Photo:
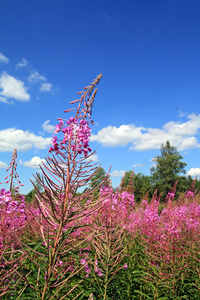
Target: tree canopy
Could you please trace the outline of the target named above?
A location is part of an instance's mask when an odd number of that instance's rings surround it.
[[[171,146],[169,141],[167,141],[165,146],[162,144],[160,149],[161,155],[158,156],[154,158],[155,164],[150,170],[151,172],[151,180],[154,187],[158,189],[159,193],[162,193],[162,198],[165,197],[170,190],[174,185],[177,180],[180,179],[180,175],[186,173],[185,168],[187,164],[183,162],[182,161],[183,158],[177,150],[176,147]]]
[[[134,193],[135,197],[135,201],[142,201],[145,195],[148,191],[152,190],[152,187],[150,181],[150,176],[141,174],[141,173],[136,174],[131,171],[127,171],[121,181],[121,188],[122,190],[126,190],[131,193]],[[129,189],[130,185],[130,184],[134,185],[133,186],[131,190]],[[133,179],[133,183],[131,183],[131,179],[132,181]]]

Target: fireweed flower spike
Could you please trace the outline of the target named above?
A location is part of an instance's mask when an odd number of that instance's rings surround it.
[[[59,144],[57,137],[53,135],[52,142],[53,146],[49,148],[49,152],[56,152],[56,154],[65,149],[67,144],[71,141],[71,145],[72,151],[76,151],[80,154],[84,154],[85,157],[89,154],[87,153],[92,151],[92,150],[89,146],[89,138],[91,134],[91,129],[89,126],[89,122],[84,119],[78,120],[80,119],[76,118],[70,117],[68,121],[67,119],[66,124],[65,124],[63,120],[59,120],[59,124],[56,125],[54,133],[62,132],[63,134],[63,139],[61,139]]]
[[[18,192],[19,188],[19,186],[23,186],[19,179],[19,176],[16,170],[17,166],[17,149],[15,149],[12,154],[11,159],[10,165],[7,169],[6,171],[7,173],[10,169],[10,173],[5,177],[5,180],[7,180],[5,183],[9,183],[10,181],[10,191],[12,191],[14,186],[15,181],[18,186],[13,189],[15,190],[13,191]],[[8,177],[10,176],[10,179],[8,180],[7,181]]]
[[[77,108],[64,111],[72,114],[74,111],[74,116],[70,115],[67,119],[58,118],[58,123],[55,128],[54,134],[52,140],[52,145],[49,150],[52,156],[47,156],[46,163],[41,164],[42,177],[39,173],[34,177],[43,189],[43,192],[39,191],[37,187],[33,182],[33,184],[37,192],[36,197],[39,213],[35,218],[37,220],[39,229],[43,238],[43,244],[46,248],[46,256],[45,261],[47,262],[45,278],[45,282],[42,289],[41,300],[49,299],[51,292],[50,286],[52,277],[56,276],[54,284],[57,289],[57,293],[64,288],[67,281],[63,276],[66,272],[65,270],[73,270],[68,277],[70,278],[79,271],[73,264],[66,261],[66,254],[70,251],[83,243],[89,236],[83,234],[78,228],[81,224],[81,222],[86,223],[90,215],[99,208],[101,200],[97,201],[93,198],[94,189],[87,188],[85,193],[79,196],[76,192],[78,188],[87,185],[92,177],[98,172],[99,168],[90,158],[92,150],[89,145],[91,130],[90,125],[94,123],[91,119],[92,108],[97,89],[96,87],[101,79],[102,75],[101,73],[92,83],[79,93],[80,99],[71,102],[71,104],[77,104]],[[91,271],[88,264],[84,264],[80,267],[85,269],[88,277]],[[56,272],[56,265],[63,269],[58,275]],[[60,260],[64,263],[59,264]],[[93,231],[92,235],[96,234]],[[82,259],[81,263],[85,262]]]
[[[20,205],[22,205],[21,200],[23,203],[22,197],[19,193],[19,186],[23,186],[19,180],[19,176],[16,170],[17,168],[17,149],[15,149],[12,154],[11,159],[10,165],[7,169],[6,172],[10,171],[9,172],[9,173],[5,178],[5,183],[10,183],[10,190],[8,191],[4,190],[6,189],[1,189],[0,196],[0,201],[1,209],[0,207],[1,218],[0,225],[1,223],[0,230],[1,232],[5,222],[10,225],[9,226],[10,230],[11,228],[11,223],[16,223],[15,219],[16,215],[16,213]],[[15,182],[18,186],[14,187]],[[8,221],[8,214],[10,214],[9,219]],[[12,219],[11,217],[11,212],[13,215]],[[19,228],[21,225],[19,221],[19,223]],[[11,198],[11,194],[13,194],[12,196]],[[15,207],[15,211],[14,213],[14,209]],[[12,228],[16,227],[16,225]]]

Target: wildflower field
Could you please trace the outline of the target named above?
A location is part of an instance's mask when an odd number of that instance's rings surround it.
[[[195,181],[188,191],[180,195],[179,199],[174,200],[176,188],[176,184],[167,196],[164,202],[160,203],[160,197],[156,191],[150,200],[147,194],[139,203],[134,200],[134,184],[132,176],[127,188],[113,189],[107,176],[102,185],[91,188],[90,181],[93,176],[98,173],[99,167],[91,158],[93,153],[89,144],[92,121],[91,116],[94,100],[101,74],[91,84],[78,94],[81,98],[71,102],[76,108],[65,110],[71,116],[66,119],[58,119],[49,153],[45,163],[41,165],[41,173],[35,175],[36,182],[41,186],[41,190],[33,183],[37,192],[34,201],[29,204],[25,202],[25,197],[19,193],[18,187],[14,187],[14,183],[21,185],[16,169],[17,163],[17,150],[14,151],[5,181],[11,186],[0,191],[0,299],[49,299],[91,299],[111,299],[115,300],[120,299],[200,299],[200,196],[195,189]],[[84,193],[78,194],[78,188],[86,186]],[[100,188],[99,194],[94,193]]]

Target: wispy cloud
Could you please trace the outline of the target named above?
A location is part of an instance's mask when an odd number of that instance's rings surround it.
[[[0,54],[0,62],[7,63],[9,63],[9,58],[8,58],[1,53]]]
[[[94,154],[90,156],[85,160],[90,161],[91,160],[95,162],[95,161],[99,161],[98,155],[95,153]]]
[[[1,161],[0,162],[0,169],[4,169],[8,167],[9,166],[5,163]]]
[[[36,156],[33,157],[33,158],[28,161],[23,162],[21,159],[19,162],[19,164],[21,164],[27,167],[34,168],[34,169],[38,169],[40,164],[43,162],[45,162],[45,159],[41,159],[40,157]]]
[[[40,72],[37,71],[31,71],[31,73],[28,77],[28,82],[33,85],[38,83],[43,82],[40,86],[39,91],[42,92],[50,92],[52,89],[52,84],[48,82],[47,81],[46,77],[38,73]]]
[[[133,167],[144,167],[144,164],[138,163],[134,164],[133,163]]]
[[[178,116],[181,118],[185,116],[187,114],[185,112],[181,111],[180,110]]]
[[[31,84],[35,84],[39,82],[40,81],[46,81],[46,77],[41,75],[40,75],[38,71],[32,71],[28,78],[28,80]]]
[[[50,92],[52,88],[52,84],[47,82],[44,83],[43,82],[40,88],[40,91],[43,92]]]
[[[167,123],[161,128],[151,128],[137,127],[133,124],[127,125],[122,125],[118,127],[112,126],[108,126],[102,129],[95,135],[91,135],[91,141],[96,141],[102,144],[103,146],[108,147],[126,146],[131,142],[130,150],[134,150],[141,151],[153,149],[160,149],[161,144],[165,144],[168,139],[172,145],[178,148],[179,151],[188,149],[193,148],[200,147],[195,136],[200,128],[200,115],[191,114],[187,117],[188,121],[183,123],[177,122],[172,121]]]
[[[116,170],[112,172],[111,175],[113,177],[123,177],[125,175],[125,171],[124,170],[118,171]]]
[[[27,92],[27,88],[24,86],[24,82],[21,81],[9,75],[5,72],[1,75],[0,80],[0,95],[5,97],[7,98],[11,98],[22,101],[28,101],[30,100],[30,96]]]
[[[19,151],[24,152],[31,150],[32,148],[41,149],[45,149],[49,146],[51,142],[51,138],[45,138],[41,136],[38,136],[28,131],[29,130],[25,131],[19,129],[11,128],[7,128],[9,129],[0,130],[0,152],[12,152],[15,148]]]
[[[13,104],[14,102],[13,101],[9,101],[4,97],[0,96],[0,102],[7,104]]]
[[[16,65],[16,69],[20,68],[25,67],[28,65],[28,61],[23,57],[19,63],[17,64]]]
[[[50,133],[54,133],[53,132],[55,129],[55,125],[51,125],[49,124],[50,120],[47,120],[47,122],[46,120],[42,126],[43,130]]]

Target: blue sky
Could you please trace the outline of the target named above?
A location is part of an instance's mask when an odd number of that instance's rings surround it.
[[[172,145],[177,147],[187,164],[186,171],[193,176],[200,176],[200,162],[199,158],[200,142],[199,132],[200,126],[200,12],[200,2],[196,0],[187,1],[171,0],[162,1],[134,0],[109,1],[105,0],[33,0],[8,0],[0,2],[0,176],[0,182],[7,175],[5,171],[10,162],[12,152],[16,147],[18,151],[18,173],[23,185],[21,192],[26,193],[33,188],[29,180],[38,169],[38,165],[47,155],[53,129],[57,122],[57,117],[68,117],[62,112],[70,107],[69,101],[76,99],[76,93],[91,82],[98,74],[103,73],[103,77],[99,86],[93,109],[93,119],[95,123],[92,129],[91,147],[97,150],[97,157],[106,171],[112,165],[111,173],[113,186],[117,186],[124,172],[133,169],[138,173],[150,174],[150,168],[153,164],[152,158],[159,154],[160,145],[169,139]]]

